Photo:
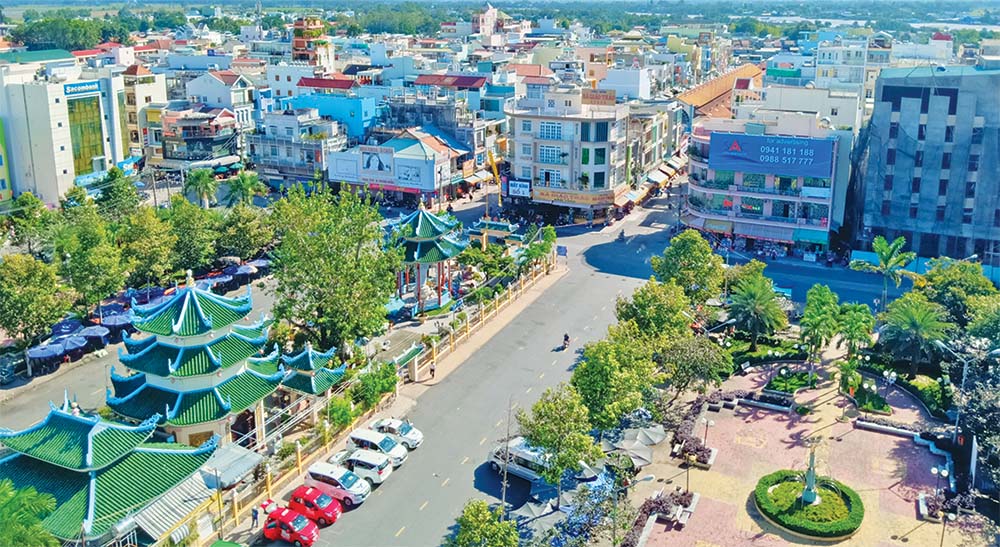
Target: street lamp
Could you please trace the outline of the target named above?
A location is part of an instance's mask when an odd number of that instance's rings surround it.
[[[885,381],[885,391],[886,397],[888,397],[889,387],[895,383],[897,379],[897,374],[895,371],[883,370],[883,377]]]
[[[873,380],[872,383],[866,382],[862,385],[864,391],[867,392],[871,391],[874,392],[877,387]],[[865,413],[866,418],[867,416],[867,406],[862,403],[862,409]]]
[[[703,444],[707,447],[707,437],[709,428],[714,426],[715,424],[714,420],[711,420],[706,417],[701,417],[701,421],[705,426],[705,432],[703,440]]]
[[[949,476],[949,471],[944,467],[939,468],[937,467],[932,467],[931,472],[936,478],[935,490],[934,491],[935,495],[938,495],[939,489],[940,480],[943,479],[947,480]],[[947,483],[946,486],[947,489]]]
[[[952,355],[962,363],[962,371],[961,382],[958,387],[958,391],[955,400],[958,403],[958,399],[964,394],[965,384],[968,366],[977,356],[973,354],[963,357],[950,347],[939,340],[935,340],[934,343],[940,349]],[[953,442],[957,441],[962,405],[956,404],[956,411],[955,424],[952,439]],[[983,359],[1000,355],[1000,349],[996,349],[987,353]]]
[[[948,521],[955,521],[957,517],[955,513],[946,513],[942,519],[942,532],[940,541],[939,546],[942,547],[944,546],[944,542],[947,525]]]
[[[655,475],[650,474],[636,480],[630,484],[616,488],[613,493],[612,500],[613,500],[612,523],[612,547],[617,547],[617,514],[619,493],[624,492],[640,483],[652,481],[655,479]]]
[[[788,378],[790,374],[790,370],[786,367],[782,367],[779,371],[779,376],[783,379],[782,384],[786,392],[788,389]]]

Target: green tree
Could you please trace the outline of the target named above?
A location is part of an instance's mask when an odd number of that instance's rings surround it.
[[[734,320],[735,327],[750,335],[751,339],[750,351],[756,351],[758,347],[758,340],[761,335],[771,335],[787,326],[787,317],[780,305],[770,279],[762,275],[746,278],[734,289],[729,317]]]
[[[29,255],[22,254],[6,255],[0,262],[0,329],[14,337],[21,348],[29,346],[40,337],[48,332],[52,324],[60,320],[72,306],[75,296],[72,290],[60,283],[54,266],[42,262]]]
[[[277,29],[284,29],[285,21],[281,14],[268,14],[261,18],[260,23],[261,27],[266,30]]]
[[[275,253],[274,276],[276,281],[274,310],[276,317],[288,321],[303,331],[320,347],[338,347],[359,337],[373,334],[385,325],[385,306],[395,289],[395,274],[401,267],[400,249],[386,247],[378,208],[368,200],[349,192],[343,192],[336,196],[322,189],[308,196],[301,186],[289,191],[288,196],[275,203],[272,215],[279,240]]]
[[[929,301],[923,294],[910,291],[889,305],[882,317],[886,324],[880,340],[897,359],[910,362],[910,376],[915,378],[919,366],[929,355],[935,341],[944,341],[952,331],[953,325],[947,321],[947,311],[939,304]]]
[[[690,303],[683,290],[672,281],[661,283],[650,277],[647,283],[636,290],[630,298],[618,297],[616,301],[616,316],[619,321],[633,321],[641,333],[648,339],[662,336],[671,337],[691,336],[689,308]]]
[[[681,288],[694,304],[702,304],[709,298],[717,296],[724,277],[722,258],[712,252],[711,245],[695,230],[687,230],[672,238],[662,257],[653,257],[652,268],[658,279],[663,282],[673,281]]]
[[[44,203],[30,192],[24,192],[14,200],[10,220],[13,236],[12,243],[25,247],[28,253],[36,257],[40,255],[52,227],[58,220],[55,213],[46,207]]]
[[[214,258],[215,244],[219,222],[219,218],[217,214],[209,210],[200,208],[190,203],[183,196],[175,195],[171,199],[171,205],[168,216],[172,232],[176,238],[173,252],[174,264],[175,269],[184,270],[190,269],[195,270],[209,266]]]
[[[841,304],[839,310],[839,317],[837,323],[837,333],[840,337],[837,344],[845,344],[847,348],[847,359],[852,360],[860,350],[867,348],[871,343],[875,320],[870,308],[866,304],[852,303]]]
[[[803,314],[800,324],[800,333],[801,339],[808,349],[808,359],[810,363],[810,376],[813,366],[813,362],[818,359],[822,349],[826,347],[837,334],[840,315],[840,309],[837,295],[826,285],[815,284],[809,289]]]
[[[703,389],[708,386],[717,386],[732,373],[732,356],[707,337],[688,337],[675,340],[662,353],[663,370],[674,394],[668,404],[672,403],[684,393],[691,389]]]
[[[931,259],[928,263],[929,268],[921,281],[919,289],[930,301],[940,304],[947,310],[951,321],[962,327],[966,326],[970,320],[969,302],[971,298],[989,296],[997,294],[997,290],[989,279],[984,276],[980,263],[943,257]]]
[[[502,509],[491,509],[486,501],[482,500],[470,500],[465,506],[456,521],[456,532],[444,542],[446,547],[517,547],[519,543],[519,537],[516,522],[509,520],[502,520]]]
[[[228,189],[228,206],[232,207],[238,203],[251,204],[254,197],[265,193],[267,189],[265,185],[260,181],[257,172],[242,170],[234,177],[230,178],[227,183]]]
[[[63,275],[80,295],[80,302],[88,312],[94,306],[123,287],[127,277],[127,264],[122,258],[121,249],[112,242],[105,222],[94,209],[78,206],[79,212],[70,225],[69,237],[57,249]]]
[[[165,281],[173,265],[173,251],[179,240],[169,223],[159,217],[152,207],[141,207],[124,220],[121,232],[122,258],[127,263],[130,274],[128,284],[134,287],[143,286],[150,283],[159,284]]]
[[[587,408],[592,426],[601,429],[609,429],[618,425],[621,417],[641,407],[660,376],[650,355],[641,344],[609,338],[584,346],[582,358],[573,371],[570,382]]]
[[[880,274],[883,278],[883,289],[881,301],[881,309],[886,310],[888,295],[888,285],[891,280],[898,289],[904,277],[914,280],[919,279],[919,275],[905,269],[916,257],[915,252],[903,250],[906,244],[906,239],[901,236],[890,243],[882,236],[876,236],[873,241],[872,248],[877,258],[877,264],[861,260],[851,260],[850,269]]]
[[[561,496],[562,478],[565,473],[582,470],[581,462],[591,463],[601,456],[601,451],[589,434],[592,428],[587,409],[580,395],[572,386],[561,384],[556,387],[547,389],[532,407],[530,414],[523,409],[518,410],[517,418],[521,433],[530,444],[545,452],[547,466],[539,473],[546,482],[557,486],[558,496]]]
[[[0,545],[24,547],[57,547],[62,544],[42,526],[41,521],[56,509],[56,499],[49,494],[39,492],[33,487],[16,489],[12,481],[4,478],[0,483],[0,522],[4,522],[0,529]]]
[[[992,349],[1000,348],[1000,295],[972,297],[969,303],[970,308],[971,320],[968,326],[968,333],[975,337],[989,339]]]
[[[488,244],[484,252],[479,244],[478,246],[473,241],[456,259],[462,266],[471,265],[483,272],[487,279],[491,279],[505,272],[511,272],[514,261],[512,257],[507,254],[505,246],[492,243]]]
[[[752,259],[744,264],[735,264],[725,269],[724,276],[724,282],[727,289],[727,297],[729,291],[743,280],[750,277],[762,276],[767,264],[756,259]]]
[[[97,200],[97,205],[102,216],[110,222],[116,223],[137,212],[141,200],[134,184],[118,167],[110,169],[101,186],[101,194]]]
[[[195,169],[188,174],[184,182],[183,191],[186,194],[193,194],[200,202],[204,209],[209,209],[211,200],[216,197],[219,185],[211,169]]]
[[[256,256],[267,246],[273,243],[275,235],[274,228],[263,209],[243,203],[239,203],[225,214],[217,241],[217,252],[219,256],[238,256],[244,260]]]

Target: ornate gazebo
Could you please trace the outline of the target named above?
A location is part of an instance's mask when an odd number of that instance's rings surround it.
[[[308,396],[312,410],[314,423],[318,410],[316,400],[319,396],[330,393],[331,389],[343,380],[346,372],[346,365],[342,364],[335,368],[330,368],[337,351],[332,349],[326,352],[315,351],[308,341],[303,350],[296,354],[281,354],[277,344],[271,353],[265,356],[249,358],[248,363],[251,369],[263,375],[282,374],[281,388]]]
[[[404,250],[404,267],[397,275],[397,296],[402,300],[409,291],[412,277],[413,291],[417,313],[438,308],[445,304],[450,296],[450,281],[452,277],[451,261],[466,248],[467,244],[458,240],[458,221],[452,218],[442,217],[429,212],[421,205],[418,210],[401,219],[393,227],[396,231],[397,237]],[[429,280],[434,282],[433,294],[427,296],[434,297],[429,304],[423,290],[424,286]]]

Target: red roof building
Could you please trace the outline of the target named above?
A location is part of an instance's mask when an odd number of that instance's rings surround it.
[[[316,90],[348,90],[358,85],[354,80],[346,78],[317,78],[301,77],[297,84],[297,87],[304,88],[310,88]]]
[[[418,76],[413,85],[420,86],[433,86],[450,88],[462,90],[475,89],[479,89],[486,85],[487,78],[478,76],[461,76],[447,75],[426,74]]]

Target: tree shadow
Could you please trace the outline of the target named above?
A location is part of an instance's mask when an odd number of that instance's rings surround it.
[[[502,473],[495,472],[488,463],[483,462],[475,470],[473,476],[473,485],[476,490],[495,499],[500,499],[503,494],[502,489]],[[529,499],[530,483],[524,479],[508,473],[508,486],[506,494],[507,502],[510,506],[519,506]]]

